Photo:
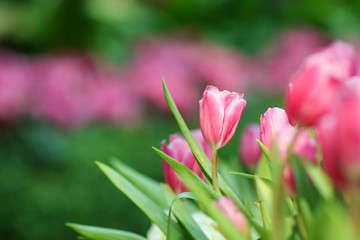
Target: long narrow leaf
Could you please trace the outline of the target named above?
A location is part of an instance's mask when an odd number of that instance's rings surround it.
[[[119,189],[130,199],[148,216],[150,220],[160,228],[162,232],[166,234],[167,228],[167,217],[163,211],[164,210],[160,207],[149,198],[132,184],[126,179],[117,172],[111,168],[104,164],[97,162],[97,164],[101,170],[102,170],[118,189]],[[178,225],[174,223],[172,226],[172,233],[173,239],[182,239],[182,232]]]
[[[72,229],[86,237],[86,239],[97,240],[147,240],[144,237],[137,234],[125,231],[106,228],[91,226],[79,224],[71,223],[67,223],[66,225],[72,228]]]
[[[170,110],[174,116],[181,131],[184,136],[200,167],[205,177],[209,180],[211,179],[211,164],[206,155],[201,148],[195,139],[192,135],[190,131],[177,108],[175,103],[165,83],[163,78],[163,84],[164,94],[168,105]],[[261,232],[263,229],[252,219],[250,214],[244,205],[223,179],[220,174],[218,175],[219,181],[219,186],[222,192],[230,198],[237,204],[248,220],[257,230],[257,231]]]
[[[131,168],[117,159],[113,158],[111,161],[112,164],[119,173],[130,181],[136,187],[145,194],[162,208],[164,209],[168,208],[168,204],[165,200],[160,183],[142,174]]]
[[[166,192],[169,193],[169,197],[172,197],[172,201],[171,201],[169,209],[168,222],[167,240],[170,239],[171,227],[170,229],[171,223],[171,216],[173,211],[175,215],[178,219],[184,226],[192,237],[197,240],[207,240],[206,236],[205,235],[197,224],[193,219],[191,216],[191,214],[185,207],[182,203],[177,201],[177,200],[186,198],[195,200],[196,198],[194,194],[189,192],[185,192],[181,193],[176,196],[175,197],[173,193],[167,184],[164,187]],[[175,206],[173,205],[177,203]]]
[[[334,195],[334,190],[331,184],[331,181],[320,166],[316,166],[310,163],[305,165],[305,167],[310,178],[319,192],[322,197],[327,200],[333,199]]]
[[[192,171],[184,165],[169,156],[160,150],[154,147],[153,148],[156,153],[172,167],[180,177],[184,179],[186,177],[192,181],[196,184],[200,186],[212,196],[216,198],[220,197],[218,193],[217,193],[211,188],[198,176]]]
[[[271,153],[269,149],[259,140],[258,139],[256,140],[259,145],[261,149],[264,154],[264,155],[267,159],[271,161]]]
[[[265,182],[271,185],[272,184],[272,180],[261,176],[244,173],[236,172],[231,172],[229,173],[235,175],[239,176],[246,177],[246,178],[254,180],[257,179],[263,180]]]
[[[163,80],[163,84],[164,94],[168,105],[170,110],[174,116],[176,121],[190,148],[203,171],[204,176],[209,177],[207,178],[211,179],[211,164],[208,158],[195,139],[192,135],[190,131],[182,117],[165,83],[164,78]]]

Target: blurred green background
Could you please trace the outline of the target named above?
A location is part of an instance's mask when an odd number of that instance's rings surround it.
[[[126,65],[132,56],[134,44],[145,38],[159,36],[168,36],[180,33],[195,39],[208,39],[221,45],[236,48],[247,56],[255,55],[266,47],[281,31],[301,26],[310,27],[319,31],[329,39],[350,38],[360,33],[360,1],[322,0],[287,1],[283,0],[220,0],[216,1],[196,0],[151,0],[147,1],[125,0],[53,0],[1,0],[0,5],[0,48],[34,56],[70,49],[92,53],[119,67]],[[151,110],[151,106],[147,106],[146,114],[139,123],[126,127],[98,121],[73,129],[65,129],[45,121],[36,120],[26,117],[2,125],[0,131],[0,238],[17,240],[76,239],[76,234],[66,227],[65,222],[72,222],[123,229],[145,234],[150,225],[144,214],[113,186],[97,168],[93,161],[105,161],[113,156],[153,178],[163,182],[161,162],[150,146],[159,147],[161,140],[168,139],[168,135],[179,131],[170,114]],[[238,142],[242,128],[248,123],[258,121],[260,115],[270,106],[283,106],[283,96],[260,94],[248,93],[247,104],[239,128],[230,144],[219,152],[222,157],[237,155]],[[188,118],[189,125],[196,129],[199,125],[196,114]]]

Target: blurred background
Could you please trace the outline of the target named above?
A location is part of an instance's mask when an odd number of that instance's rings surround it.
[[[230,144],[220,151],[221,158],[237,160],[240,132],[246,124],[259,121],[259,117],[268,107],[283,106],[283,98],[287,84],[304,57],[336,39],[348,40],[356,47],[360,46],[360,2],[335,0],[272,1],[268,0],[220,0],[216,1],[196,0],[155,0],[147,1],[125,0],[1,0],[0,5],[0,238],[17,240],[76,239],[76,234],[66,227],[65,221],[123,229],[145,234],[151,222],[123,195],[111,184],[95,165],[94,160],[106,161],[113,156],[151,177],[163,182],[161,162],[150,146],[160,147],[160,142],[178,129],[164,101],[161,83],[163,75],[180,110],[192,128],[198,128],[198,102],[206,85],[211,84],[220,88],[244,93],[248,103],[236,134]]]

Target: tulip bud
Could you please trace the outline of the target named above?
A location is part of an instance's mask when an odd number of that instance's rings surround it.
[[[288,121],[288,118],[286,113],[283,109],[275,107],[274,108],[270,108],[265,112],[263,116],[260,116],[260,130],[261,128],[260,136],[260,140],[267,148],[271,149],[271,145],[272,141],[280,131],[281,130],[287,129],[291,127]]]
[[[295,136],[296,132],[296,128],[290,125],[286,113],[283,109],[279,108],[269,108],[260,119],[261,124],[260,125],[261,131],[260,136],[260,140],[264,145],[270,149],[272,149],[272,144],[275,143],[277,148],[278,153],[280,160],[285,160],[287,157],[287,153],[289,145],[293,140]],[[316,162],[315,153],[316,155],[315,143],[306,130],[301,130],[301,132],[297,134],[295,143],[293,145],[293,152],[298,155],[308,159],[315,163]]]
[[[359,121],[360,117],[360,79],[355,80],[342,90],[338,100],[331,112],[321,120],[318,127],[319,137],[322,148],[323,158],[323,165],[325,170],[333,181],[336,187],[340,189],[346,187],[350,187],[350,184],[357,185],[360,183],[360,129]]]
[[[315,141],[310,136],[306,130],[300,130],[301,132],[297,134],[295,128],[288,123],[288,118],[285,111],[280,108],[269,108],[260,119],[260,125],[261,131],[260,136],[260,140],[264,145],[270,149],[273,149],[273,144],[275,144],[277,153],[280,161],[285,162],[288,157],[288,150],[289,146],[293,141],[296,136],[295,142],[293,144],[292,149],[293,153],[314,163],[316,163],[316,150]],[[285,185],[290,195],[294,195],[296,191],[296,188],[294,176],[292,168],[286,163],[284,174]]]
[[[250,168],[254,168],[257,164],[259,160],[262,153],[262,151],[258,144],[256,140],[261,138],[260,137],[260,125],[254,124],[252,124],[247,126],[243,132],[242,139],[241,137],[240,156],[242,161],[246,166]]]
[[[300,124],[306,126],[311,126],[322,116],[330,110],[334,97],[336,93],[342,85],[345,80],[356,74],[356,65],[357,65],[354,48],[346,43],[338,41],[332,44],[327,48],[308,57],[301,68],[293,77],[288,89],[287,94],[286,107],[290,120],[292,124]]]
[[[205,179],[197,162],[190,148],[185,139],[182,135],[174,134],[170,136],[170,141],[168,145],[166,145],[165,140],[162,141],[161,146],[161,150],[168,155],[183,164],[205,181]],[[182,180],[178,174],[171,167],[166,161],[163,161],[163,171],[165,180],[173,190],[176,193],[186,192],[187,190]],[[211,158],[212,150],[207,144],[202,135],[200,129],[196,130],[192,130],[192,134],[210,160]]]
[[[205,139],[211,148],[218,149],[222,147],[228,143],[232,137],[235,131],[244,109],[246,105],[246,101],[243,99],[243,95],[235,92],[223,91],[219,91],[215,86],[207,86],[202,98],[199,103],[200,105],[200,128]]]
[[[230,199],[226,197],[222,197],[222,198],[216,201],[215,204],[228,219],[235,225],[238,230],[246,236],[248,235],[248,229],[246,217],[243,214],[237,207]]]

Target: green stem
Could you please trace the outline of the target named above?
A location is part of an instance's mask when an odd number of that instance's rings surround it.
[[[357,240],[360,235],[360,228],[359,230],[360,222],[360,212],[358,199],[357,184],[353,183],[350,187],[349,191],[348,192],[349,196],[348,203],[348,207],[349,213],[354,230],[355,238]]]
[[[301,131],[301,127],[297,128],[296,127],[296,131],[288,147],[287,156],[287,157],[284,162],[281,163],[277,177],[278,178],[276,183],[274,200],[273,205],[273,239],[275,240],[279,240],[284,239],[283,232],[283,208],[285,196],[285,188],[283,179],[283,175],[285,167],[290,161],[291,157],[293,153],[293,148],[299,135]]]
[[[217,172],[218,164],[217,153],[217,149],[213,149],[212,152],[212,182],[214,190],[221,195],[221,193],[218,182],[218,176]]]
[[[302,213],[302,208],[300,204],[300,202],[298,198],[297,197],[295,201],[298,209],[298,211],[297,218],[299,226],[299,229],[302,235],[306,240],[307,238],[307,226],[306,228],[304,217]]]
[[[283,215],[282,217],[283,209],[283,203],[285,195],[283,180],[282,178],[285,164],[283,164],[280,169],[280,173],[278,177],[277,183],[278,183],[275,189],[275,193],[273,205],[274,213],[273,211],[274,216],[273,223],[273,239],[275,240],[279,240],[283,239],[283,232],[282,225]]]

